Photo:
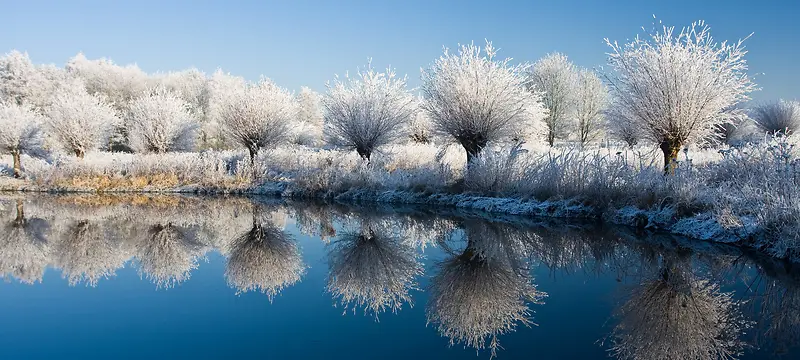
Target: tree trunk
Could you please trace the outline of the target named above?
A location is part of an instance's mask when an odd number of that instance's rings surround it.
[[[680,140],[674,139],[668,139],[663,141],[660,145],[660,149],[662,150],[664,157],[664,173],[667,175],[674,175],[678,157],[682,144]]]
[[[18,199],[17,201],[16,199],[16,217],[14,223],[15,225],[20,226],[24,225],[25,221],[24,212],[24,205],[22,200]]]
[[[486,145],[486,141],[465,141],[461,143],[467,154],[467,164],[468,168],[473,162],[475,158],[477,158],[480,153]]]
[[[22,174],[21,173],[21,166],[20,151],[18,150],[14,150],[13,152],[12,150],[13,164],[13,174],[14,178],[21,178]]]
[[[361,157],[366,160],[367,160],[368,164],[370,162],[371,154],[371,152],[370,151],[366,149],[356,148],[356,150],[360,157]]]
[[[76,155],[79,159],[83,159],[85,154],[83,150],[81,149],[75,149],[74,151]]]
[[[251,145],[252,146],[248,146],[248,148],[252,173],[252,179],[255,181],[257,178],[257,172],[255,164],[255,160],[259,149],[255,146]]]
[[[547,137],[547,141],[549,146],[552,147],[554,146],[555,134],[553,131],[548,131]]]

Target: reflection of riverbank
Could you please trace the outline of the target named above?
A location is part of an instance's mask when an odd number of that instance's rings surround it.
[[[537,323],[536,314],[551,303],[529,270],[545,268],[552,273],[579,274],[589,279],[610,274],[625,286],[616,316],[609,318],[615,329],[604,344],[613,345],[619,357],[646,357],[661,354],[666,358],[737,353],[748,346],[785,350],[800,342],[800,277],[789,263],[745,253],[736,247],[695,242],[673,236],[616,228],[509,216],[495,217],[482,213],[408,206],[399,208],[240,198],[200,198],[188,196],[10,196],[0,199],[0,271],[6,279],[31,284],[40,283],[47,267],[59,272],[71,284],[100,286],[124,266],[132,266],[157,286],[182,286],[211,250],[226,256],[226,282],[237,292],[258,291],[270,298],[303,281],[307,266],[302,260],[302,249],[290,234],[296,229],[327,243],[327,288],[335,305],[374,315],[401,311],[414,303],[414,289],[425,291],[429,299],[424,304],[429,323],[454,343],[476,348],[499,349],[503,335],[518,327]],[[442,258],[425,259],[431,247],[444,254]],[[674,334],[658,341],[650,339],[665,333]]]

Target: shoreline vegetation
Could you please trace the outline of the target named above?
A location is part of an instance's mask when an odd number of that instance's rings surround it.
[[[367,162],[354,153],[297,146],[291,146],[263,152],[255,160],[254,170],[246,151],[215,151],[150,155],[114,153],[89,153],[81,160],[65,156],[47,160],[26,158],[26,180],[0,176],[0,190],[55,193],[158,193],[266,195],[291,199],[319,199],[344,203],[376,203],[435,206],[483,211],[487,213],[596,221],[658,232],[665,232],[699,240],[731,244],[751,248],[774,257],[798,261],[797,223],[800,218],[798,169],[791,137],[772,137],[763,142],[725,150],[695,149],[686,152],[672,176],[664,176],[657,161],[658,151],[641,147],[633,149],[602,148],[584,149],[569,147],[504,146],[489,148],[468,170],[461,152],[454,146],[441,148],[432,144],[390,145]],[[8,158],[2,158],[0,173],[9,173]],[[464,171],[471,171],[473,177],[465,182]]]
[[[63,66],[33,64],[27,54],[14,50],[0,58],[0,190],[56,192],[157,192],[263,194],[286,198],[446,206],[494,213],[601,221],[747,247],[780,259],[800,260],[800,164],[795,132],[800,130],[800,102],[783,100],[761,104],[749,104],[751,93],[759,90],[748,74],[743,40],[716,42],[705,22],[699,21],[683,28],[660,26],[624,45],[607,39],[608,70],[581,69],[562,54],[550,53],[532,64],[499,57],[493,43],[461,45],[445,52],[420,72],[421,87],[409,90],[405,76],[367,66],[328,82],[322,95],[305,87],[297,94],[264,77],[255,82],[218,70],[210,76],[196,69],[148,75],[135,65],[120,66],[107,59],[90,60],[80,53]]]

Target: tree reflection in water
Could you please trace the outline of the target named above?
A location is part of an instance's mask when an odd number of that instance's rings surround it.
[[[696,277],[692,272],[690,259],[667,256],[654,276],[637,286],[629,298],[618,310],[618,323],[612,332],[612,354],[621,359],[732,359],[740,355],[745,345],[739,338],[750,325],[740,313],[740,302],[734,299],[732,293],[722,292],[717,284]]]
[[[437,265],[439,271],[431,280],[430,293],[426,311],[428,322],[436,326],[440,334],[450,339],[451,345],[460,344],[480,350],[488,347],[493,357],[499,347],[498,336],[514,330],[518,324],[532,325],[530,304],[542,304],[546,294],[536,289],[525,258],[526,236],[503,225],[488,224],[478,221],[469,221],[464,227],[464,234],[467,244],[463,251],[453,255]]]
[[[192,270],[196,268],[198,259],[203,253],[203,246],[195,238],[193,231],[168,223],[166,225],[160,224],[149,226],[144,237],[137,245],[137,257],[140,262],[140,272],[142,272],[159,287],[170,288],[188,279]]]
[[[0,229],[0,277],[13,277],[24,283],[31,284],[41,280],[50,260],[50,245],[47,241],[45,234],[48,225],[43,219],[26,219],[24,212],[24,202],[20,199],[15,199],[15,215],[13,219],[4,223]]]
[[[422,265],[419,261],[416,249],[391,232],[400,233],[395,229],[390,229],[369,221],[365,220],[358,231],[345,232],[330,243],[328,255],[329,269],[327,290],[340,301],[345,310],[351,308],[355,312],[357,308],[363,308],[365,313],[371,312],[376,316],[385,311],[397,312],[406,303],[412,305],[409,291],[415,288],[415,278],[422,274]]]
[[[253,291],[259,291],[267,295],[270,301],[286,287],[300,281],[306,269],[298,246],[291,236],[281,230],[275,225],[269,222],[270,216],[258,205],[254,205],[252,226],[250,230],[236,237],[231,243],[225,275],[229,285],[236,289],[238,293]]]

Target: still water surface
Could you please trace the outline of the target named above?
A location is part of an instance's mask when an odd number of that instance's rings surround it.
[[[265,199],[122,196],[0,196],[0,304],[0,359],[144,359],[300,358],[309,359],[490,359],[579,359],[800,358],[800,275],[791,265],[742,253],[738,249],[616,228],[431,209],[291,203]]]

